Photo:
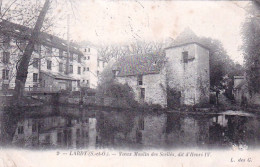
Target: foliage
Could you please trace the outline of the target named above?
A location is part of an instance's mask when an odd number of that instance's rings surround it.
[[[239,64],[235,64],[230,58],[223,46],[221,42],[217,40],[209,38],[201,38],[201,43],[209,49],[209,55],[210,61],[209,59],[210,67],[210,83],[211,87],[216,87],[226,89],[225,84],[225,80],[224,82],[225,77],[233,78],[233,76],[238,75],[243,75],[243,67]]]
[[[131,133],[133,126],[134,128],[134,123],[135,113],[127,111],[128,112],[113,112],[109,113],[101,112],[97,114],[97,120],[98,118],[97,124],[97,128],[99,132],[101,139],[100,143],[101,142],[103,144],[112,143],[117,144],[119,143],[113,143],[115,142],[115,138],[120,136],[120,134],[122,134],[124,139],[126,139],[129,143],[131,139],[128,136],[129,133]]]
[[[250,93],[256,92],[260,92],[260,20],[259,16],[260,12],[260,6],[259,2],[255,1],[252,1],[248,11],[249,11],[248,15],[245,22],[244,23],[242,31],[243,33],[243,48],[245,62],[246,74],[248,82],[248,86]]]
[[[122,84],[118,83],[111,77],[109,78],[108,76],[107,80],[103,80],[102,84],[99,84],[98,89],[97,96],[104,97],[108,97],[114,100],[112,105],[114,106],[129,107],[135,107],[137,106],[137,102],[134,99],[134,93],[131,87],[127,84]]]

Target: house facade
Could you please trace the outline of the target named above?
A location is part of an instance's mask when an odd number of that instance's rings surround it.
[[[179,100],[181,105],[193,105],[201,103],[208,103],[209,101],[210,88],[209,69],[209,50],[202,45],[194,42],[195,43],[185,43],[181,45],[177,45],[170,47],[165,50],[167,61],[166,65],[167,67],[167,79],[168,87],[174,91],[179,92],[180,98]]]
[[[116,75],[116,79],[119,83],[124,84],[128,84],[132,88],[135,95],[135,100],[139,102],[139,103],[158,104],[163,107],[167,107],[166,84],[166,71],[164,65],[163,58],[159,57],[156,55],[143,55],[139,56],[128,56],[124,57],[118,61],[118,74]]]
[[[71,42],[70,42],[68,46],[68,42],[55,36],[45,33],[40,33],[39,39],[35,45],[28,68],[28,74],[25,86],[25,90],[36,89],[55,91],[60,90],[65,90],[76,91],[83,87],[96,88],[98,78],[97,75],[97,51],[95,48],[83,47]],[[1,73],[0,74],[0,89],[12,89],[15,87],[16,67],[24,51],[32,30],[24,26],[5,21],[0,22],[1,29],[0,34],[1,41],[0,52],[1,57],[0,66]]]

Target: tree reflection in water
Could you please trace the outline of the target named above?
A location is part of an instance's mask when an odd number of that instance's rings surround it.
[[[0,118],[1,124],[1,146],[10,146],[30,148],[87,148],[91,147],[102,148],[130,148],[134,149],[155,148],[163,148],[167,149],[182,148],[229,148],[235,145],[245,145],[251,148],[259,146],[260,136],[259,130],[260,128],[259,118],[255,116],[251,117],[243,116],[218,114],[212,115],[173,113],[162,114],[154,113],[126,111],[105,111],[94,109],[85,109],[81,108],[44,106],[40,108],[28,108],[16,110],[8,110],[1,112]]]

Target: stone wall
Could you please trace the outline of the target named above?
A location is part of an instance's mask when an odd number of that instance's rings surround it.
[[[162,107],[166,107],[167,106],[167,102],[166,83],[166,72],[164,68],[163,68],[159,74],[151,74],[143,75],[143,85],[138,85],[137,82],[137,76],[131,76],[121,77],[117,77],[117,81],[122,84],[124,84],[126,83],[132,88],[135,95],[135,100],[141,103],[144,102],[148,103],[149,104],[158,104],[162,106]],[[140,96],[141,88],[144,88],[145,90],[145,98],[143,102],[140,97]]]
[[[209,51],[206,49],[198,45],[196,45],[197,54],[198,60],[197,71],[198,75],[197,86],[198,84],[197,91],[197,98],[200,104],[201,103],[209,103],[210,87],[210,78],[209,61]]]
[[[208,50],[196,44],[188,44],[183,46],[166,49],[166,56],[167,60],[166,67],[167,71],[166,73],[168,86],[173,89],[181,93],[181,104],[192,105],[200,103],[204,103],[205,101],[209,101],[209,65]],[[188,51],[188,62],[184,62],[182,53],[182,52]]]

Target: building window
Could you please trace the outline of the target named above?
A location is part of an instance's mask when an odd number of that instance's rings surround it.
[[[89,80],[86,80],[86,83],[89,84]]]
[[[70,53],[70,61],[73,61],[73,53]]]
[[[99,71],[97,71],[97,77],[99,75]]]
[[[61,144],[62,140],[62,133],[60,131],[57,136],[57,143],[60,144]]]
[[[47,52],[48,54],[52,54],[52,47],[47,47]]]
[[[77,81],[77,86],[80,87],[80,80]]]
[[[10,58],[10,52],[3,52],[3,63],[7,64],[8,62],[9,64]]]
[[[52,66],[52,61],[48,60],[47,61],[47,69],[51,70]]]
[[[81,63],[81,55],[78,55],[78,62]]]
[[[37,132],[37,124],[38,123],[34,122],[32,124],[32,132]]]
[[[143,85],[143,76],[142,75],[138,75],[137,80],[137,85]]]
[[[38,53],[39,53],[41,49],[41,45],[37,44],[35,44],[34,47],[34,51]]]
[[[144,118],[140,118],[138,123],[139,129],[140,130],[144,130]]]
[[[45,142],[48,144],[50,144],[50,135],[47,135],[45,138]]]
[[[84,68],[83,66],[83,72],[87,71],[86,70],[85,66]]]
[[[89,67],[87,67],[87,71],[89,71]]]
[[[80,137],[80,129],[77,129],[76,134],[77,137]]]
[[[81,67],[78,67],[78,74],[81,74]]]
[[[34,58],[33,61],[33,67],[38,68],[39,68],[39,58]]]
[[[70,65],[70,73],[73,73],[73,65]]]
[[[24,133],[24,129],[23,126],[19,126],[18,129],[18,134],[23,134]]]
[[[38,73],[33,73],[33,82],[37,82],[38,80]]]
[[[59,72],[63,72],[63,63],[59,63]]]
[[[60,49],[59,52],[59,58],[61,58],[62,60],[63,56],[63,50]]]
[[[145,88],[141,88],[140,91],[141,91],[140,94],[140,99],[144,100],[145,98]]]
[[[8,80],[9,78],[9,70],[3,69],[2,72],[2,79],[4,80]]]
[[[18,40],[16,41],[21,50],[24,50],[26,46],[26,41],[22,40]]]
[[[182,53],[183,61],[184,63],[188,63],[188,53],[189,52],[185,51],[183,52]]]
[[[10,46],[11,38],[8,36],[4,36],[3,43],[4,48],[5,47],[9,47]]]
[[[87,60],[90,60],[90,56],[89,57],[88,55]]]

